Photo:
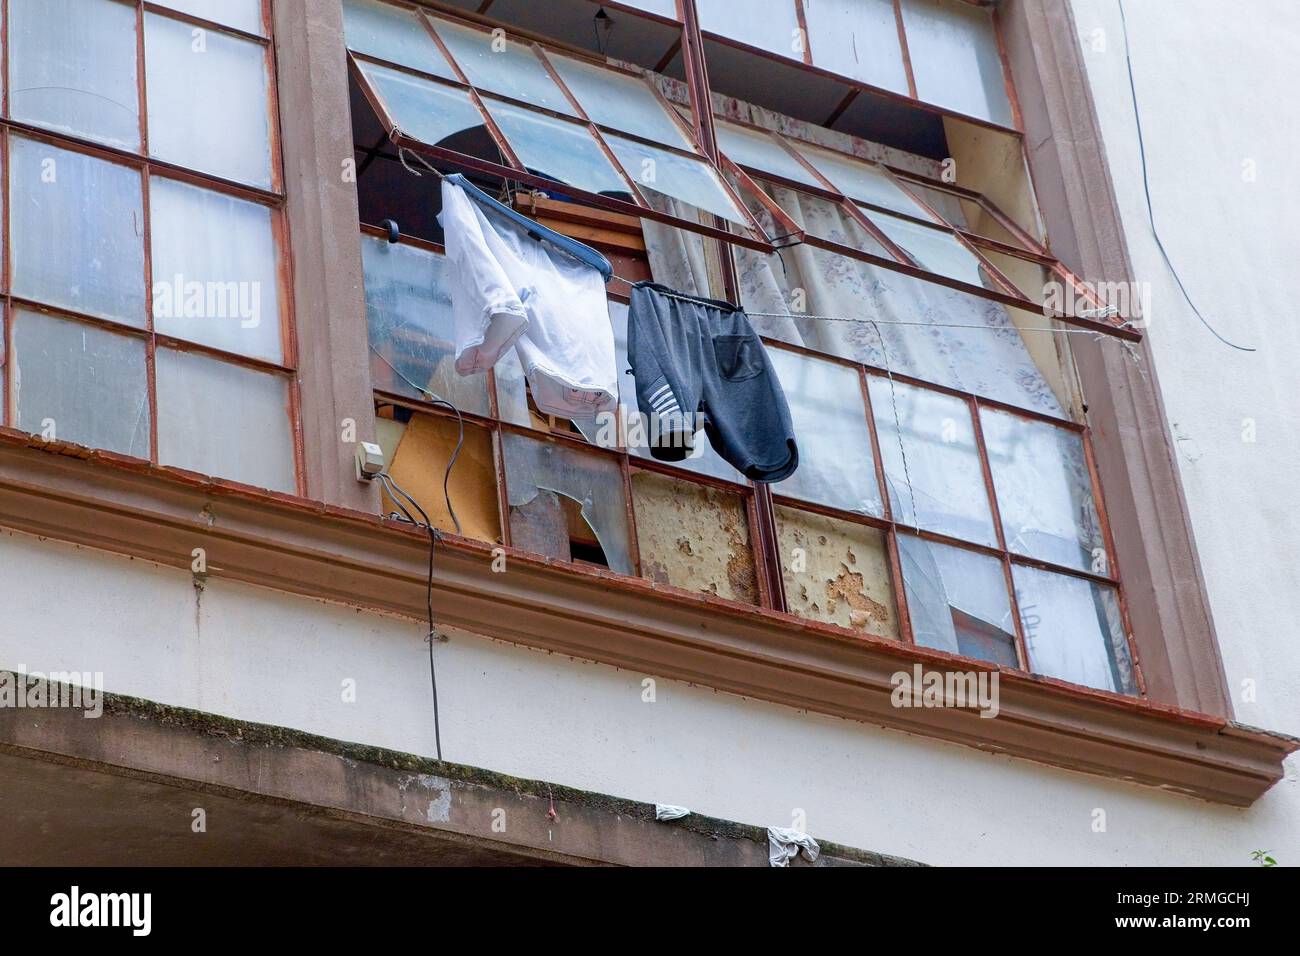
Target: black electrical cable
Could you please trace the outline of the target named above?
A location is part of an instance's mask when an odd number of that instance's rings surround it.
[[[1126,63],[1137,132],[1138,143],[1141,162],[1143,183],[1149,220],[1155,241],[1165,263],[1176,282],[1184,298],[1202,324],[1222,343],[1234,349],[1253,353],[1256,349],[1235,344],[1222,336],[1204,317],[1191,298],[1161,239],[1155,222],[1141,120],[1129,47],[1128,33],[1123,0],[1117,0],[1121,20]]]

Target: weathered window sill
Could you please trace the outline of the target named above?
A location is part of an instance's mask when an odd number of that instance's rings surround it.
[[[959,708],[896,708],[891,701],[893,675],[919,664],[926,670],[992,671],[990,665],[606,572],[507,551],[508,572],[493,573],[491,546],[450,538],[437,551],[437,619],[448,626],[640,672],[1029,759],[1045,764],[1123,779],[1230,805],[1249,806],[1283,776],[1283,759],[1300,746],[1300,740],[1201,714],[1003,669],[1000,673],[1000,714],[991,720]],[[34,447],[31,437],[5,428],[0,431],[0,526],[188,568],[194,547],[205,547],[212,573],[247,583],[423,619],[429,542],[423,533],[373,516],[96,452],[52,454]]]

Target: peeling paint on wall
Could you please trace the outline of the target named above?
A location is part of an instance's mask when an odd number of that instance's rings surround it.
[[[643,577],[654,581],[748,603],[758,603],[758,591],[746,509],[740,496],[722,490],[696,485],[654,473],[638,471],[631,478]]]
[[[776,507],[776,515],[782,562],[782,570],[790,612],[806,618],[829,622],[866,631],[880,636],[899,637],[885,537],[873,528],[784,507]]]

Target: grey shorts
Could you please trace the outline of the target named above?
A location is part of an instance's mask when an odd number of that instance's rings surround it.
[[[693,450],[696,431],[702,426],[716,452],[746,477],[759,482],[779,482],[797,470],[798,452],[788,405],[765,347],[742,310],[726,302],[688,297],[649,281],[633,286],[628,322],[628,357],[635,378],[639,412],[646,418],[651,454],[662,461],[683,461]]]

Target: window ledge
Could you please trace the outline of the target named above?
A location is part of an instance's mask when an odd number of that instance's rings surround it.
[[[1239,725],[1225,719],[1001,669],[999,715],[991,720],[960,708],[896,708],[891,701],[893,675],[920,664],[925,671],[993,671],[993,666],[841,628],[508,550],[506,573],[493,573],[491,546],[451,537],[440,547],[436,564],[437,616],[442,625],[614,666],[1079,771],[1113,777],[1234,806],[1249,806],[1283,776],[1283,760],[1300,746],[1298,738]],[[426,535],[375,516],[91,451],[51,454],[26,434],[0,428],[0,526],[189,569],[193,547],[203,546],[214,574],[251,584],[422,619],[425,613]]]

